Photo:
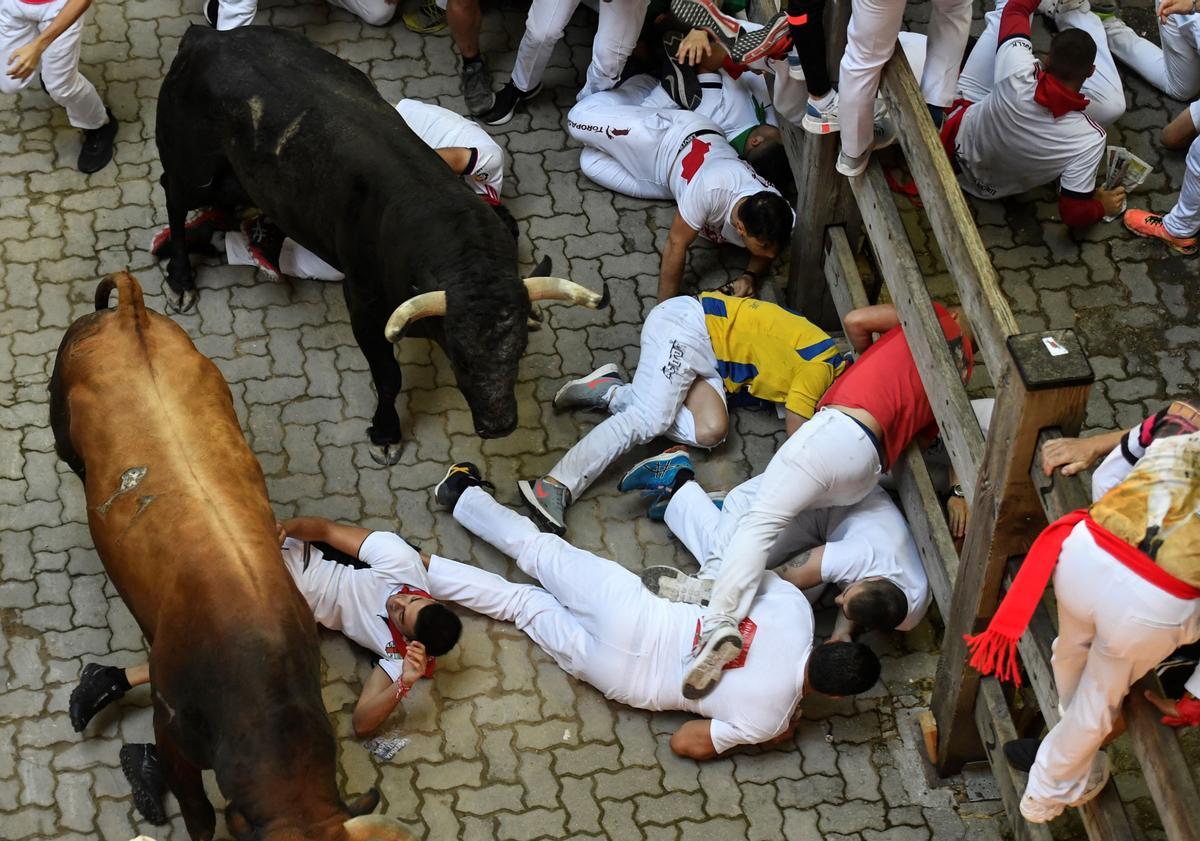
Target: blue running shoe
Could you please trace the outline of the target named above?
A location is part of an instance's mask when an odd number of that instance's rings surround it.
[[[692,463],[685,447],[676,447],[667,450],[660,454],[643,460],[628,471],[619,482],[618,489],[623,492],[634,490],[654,491],[671,489],[680,470],[694,472]]]

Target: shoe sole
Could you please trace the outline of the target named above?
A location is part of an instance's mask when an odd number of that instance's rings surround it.
[[[620,377],[620,370],[615,363],[607,363],[586,376],[572,380],[566,383],[556,392],[552,401],[552,407],[556,410],[560,410],[559,403],[564,393],[573,386],[584,384],[592,380],[608,376]]]
[[[1159,240],[1173,252],[1182,256],[1191,256],[1197,253],[1200,246],[1180,246],[1160,236],[1150,233],[1144,233],[1126,224],[1125,226],[1127,230],[1142,238]]]
[[[790,37],[787,20],[785,15],[780,14],[770,26],[751,32],[743,30],[735,41],[734,49],[730,51],[730,57],[735,63],[749,64],[773,53],[783,37]],[[742,47],[738,46],[737,41],[742,41]]]
[[[659,566],[647,568],[640,576],[644,586],[652,593],[659,597],[672,602],[692,604],[707,605],[712,589],[711,581],[695,579],[672,567]],[[690,592],[694,590],[701,591],[698,593]]]
[[[840,131],[840,125],[821,119],[810,117],[806,113],[802,119],[802,128],[807,132],[818,135],[823,135],[837,133]]]
[[[481,115],[479,120],[486,125],[495,126],[505,125],[511,121],[515,114],[518,102],[508,111],[502,116],[492,119],[484,119]]]
[[[449,467],[443,478],[435,487],[434,492],[435,500],[442,506],[447,508],[451,507],[448,502],[443,500],[441,492],[443,487],[455,471],[456,464]]]
[[[675,0],[671,4],[671,10],[677,19],[690,26],[711,31],[721,39],[733,39],[742,29],[740,22],[735,18],[725,14],[713,0]]]
[[[1104,764],[1104,771],[1100,780],[1097,784],[1084,792],[1079,799],[1068,804],[1072,808],[1078,808],[1086,804],[1097,797],[1103,790],[1108,783],[1111,777],[1111,764],[1105,757]]]
[[[865,161],[858,169],[852,169],[849,167],[843,167],[840,160],[835,164],[835,168],[838,173],[848,178],[861,176],[869,166],[870,160],[869,155]]]
[[[156,796],[145,784],[132,752],[122,749],[119,756],[123,774],[130,785],[132,798],[136,810],[145,820],[153,825],[164,825],[168,823],[168,819],[161,801],[161,795]]]
[[[705,696],[714,688],[725,665],[735,659],[743,647],[740,637],[731,636],[723,639],[689,669],[686,675],[682,695],[689,700],[696,700]]]
[[[536,523],[542,531],[549,532],[561,537],[565,532],[565,524],[561,524],[554,520],[550,514],[540,504],[533,489],[533,483],[525,481],[520,481],[517,486],[526,505],[530,510]]]

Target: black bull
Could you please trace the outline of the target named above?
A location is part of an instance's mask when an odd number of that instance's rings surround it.
[[[404,302],[417,303],[402,322],[432,315],[445,316],[419,326],[424,335],[437,339],[445,350],[480,437],[503,437],[516,428],[516,369],[526,346],[532,298],[564,298],[593,307],[605,306],[608,298],[564,281],[527,290],[519,275],[516,243],[501,219],[415,135],[364,74],[300,36],[268,27],[245,27],[223,33],[193,25],[186,33],[160,91],[156,128],[171,235],[168,297],[174,308],[189,308],[197,296],[183,228],[189,210],[206,206],[254,205],[275,221],[286,234],[344,273],[343,287],[354,335],[368,362],[379,399],[369,432],[375,459],[390,464],[399,458],[400,422],[394,403],[401,389],[401,373],[391,345],[405,325],[384,334],[389,318]],[[443,293],[428,301],[425,293]]]

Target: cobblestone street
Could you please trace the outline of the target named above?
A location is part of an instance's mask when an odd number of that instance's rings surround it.
[[[153,132],[157,92],[184,29],[202,19],[190,0],[100,0],[90,13],[81,65],[121,122],[114,164],[89,177],[74,170],[79,135],[37,85],[0,106],[0,744],[0,839],[187,839],[173,797],[170,827],[153,828],[136,816],[117,756],[123,742],[152,741],[150,699],[143,687],[98,716],[82,736],[71,731],[66,702],[84,661],[129,666],[144,658],[142,635],[105,575],[87,530],[81,482],[54,455],[46,391],[56,348],[71,321],[89,311],[100,276],[127,267],[142,281],[149,307],[163,311],[162,270],[147,251],[152,234],[167,221]],[[464,640],[385,728],[410,740],[391,761],[380,762],[353,738],[349,714],[374,660],[336,634],[322,631],[325,701],[338,733],[343,794],[379,787],[385,812],[428,839],[509,839],[935,841],[1000,839],[1009,833],[998,799],[970,800],[961,779],[933,787],[922,764],[916,716],[928,701],[941,625],[935,616],[907,635],[867,638],[884,660],[883,684],[852,701],[809,701],[794,743],[699,764],[673,756],[667,740],[684,715],[629,710],[568,677],[519,631],[463,612]],[[549,305],[521,366],[519,429],[504,440],[478,440],[445,358],[430,342],[408,339],[399,348],[406,378],[399,406],[407,443],[399,465],[381,469],[368,456],[365,434],[375,397],[337,283],[260,281],[251,268],[200,265],[198,309],[176,319],[227,377],[250,444],[262,463],[277,516],[319,515],[398,532],[423,548],[520,579],[516,568],[437,509],[430,492],[450,461],[473,460],[495,484],[500,501],[519,508],[515,480],[540,475],[596,420],[584,414],[554,414],[549,401],[561,382],[611,360],[634,370],[641,321],[651,307],[672,207],[604,192],[578,173],[578,150],[562,129],[589,54],[593,13],[581,9],[553,57],[542,96],[495,135],[511,156],[503,197],[522,227],[522,270],[549,255],[557,273],[597,290],[605,278],[613,292],[611,313]],[[1194,392],[1200,361],[1195,262],[1133,237],[1116,221],[1073,236],[1058,222],[1053,191],[974,207],[1022,329],[1074,326],[1082,332],[1097,375],[1088,426],[1132,425],[1168,395]],[[457,63],[448,36],[414,36],[399,23],[375,29],[324,3],[273,0],[260,8],[258,21],[299,31],[366,71],[389,101],[415,96],[461,111]],[[635,570],[654,564],[691,562],[663,525],[645,520],[642,500],[615,492],[617,472],[656,448],[654,444],[626,456],[570,510],[570,540]],[[1157,169],[1129,205],[1169,210],[1182,180],[1183,154],[1162,152],[1157,132],[1181,107],[1130,78],[1129,110],[1111,135]],[[698,462],[699,479],[720,490],[761,471],[783,436],[782,422],[769,414],[738,410],[727,443]],[[506,75],[525,20],[523,8],[485,12],[483,47],[498,85]],[[741,256],[698,245],[690,256],[688,277],[709,289],[724,283]],[[1131,761],[1114,772],[1126,800],[1147,797]],[[939,266],[916,213],[905,216],[931,273]],[[926,3],[909,7],[915,22],[928,16]],[[825,635],[833,622],[827,609],[817,617]],[[214,804],[224,802],[206,774]]]

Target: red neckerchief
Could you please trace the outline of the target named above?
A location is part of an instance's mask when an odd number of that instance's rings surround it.
[[[385,658],[401,661],[406,655],[409,641],[385,613],[382,617],[392,637],[392,643],[386,647]],[[412,595],[427,599],[433,600],[431,595],[423,590],[406,585],[402,585],[399,589],[391,594]],[[423,676],[429,679],[433,676],[436,664],[436,658],[431,656],[427,658],[426,668]]]
[[[745,663],[753,640],[756,634],[757,624],[748,617],[739,622],[738,630],[742,640],[742,647],[739,656],[724,666],[723,671],[742,667]],[[693,643],[693,649],[700,639],[701,631],[701,623],[698,618]]]
[[[1034,96],[1036,102],[1049,110],[1056,120],[1064,115],[1073,111],[1083,111],[1089,103],[1088,99],[1079,92],[1072,89],[1059,79],[1040,68],[1036,71],[1037,83]]]

